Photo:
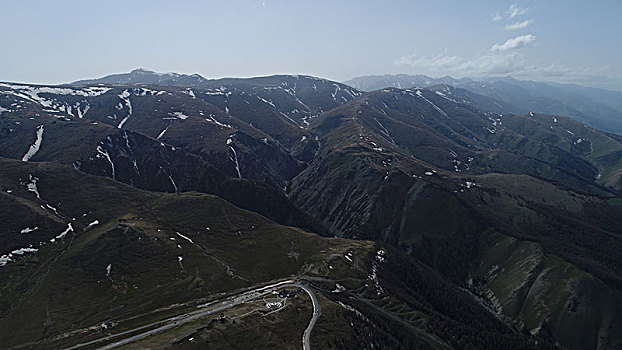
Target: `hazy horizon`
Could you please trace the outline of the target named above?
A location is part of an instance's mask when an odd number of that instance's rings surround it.
[[[622,9],[619,3],[564,1],[441,1],[437,2],[397,1],[386,3],[358,1],[295,3],[285,1],[259,0],[220,3],[151,1],[90,3],[76,1],[5,3],[0,23],[0,37],[6,49],[0,59],[0,80],[26,83],[57,84],[127,72],[139,67],[159,72],[196,73],[208,78],[262,76],[276,74],[305,74],[341,81],[365,75],[404,74],[437,77],[471,78],[512,76],[517,79],[576,84],[622,91],[622,63],[615,58],[621,56],[622,48],[614,44],[622,33],[622,25],[617,18]]]

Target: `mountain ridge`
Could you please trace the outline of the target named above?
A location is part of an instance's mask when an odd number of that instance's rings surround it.
[[[622,92],[618,91],[587,87],[576,84],[561,84],[524,80],[520,80],[510,77],[472,79],[468,78],[456,79],[448,76],[439,78],[433,78],[423,75],[409,75],[405,74],[389,75],[382,75],[357,77],[344,82],[347,84],[365,91],[375,90],[387,87],[409,88],[420,87],[428,87],[439,84],[447,84],[489,97],[509,104],[509,108],[502,112],[524,113],[531,112],[537,113],[565,115],[600,129],[622,135]]]

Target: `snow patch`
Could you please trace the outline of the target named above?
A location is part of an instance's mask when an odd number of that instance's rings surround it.
[[[208,116],[210,117],[205,119],[206,121],[215,123],[216,125],[232,129],[232,127],[231,125],[222,123],[215,119],[213,114],[211,114]]]
[[[128,119],[132,114],[132,106],[129,98],[131,94],[127,91],[129,90],[125,90],[120,94],[117,96],[122,99],[125,103],[128,108],[128,113],[126,117],[122,119],[122,121],[118,124],[118,128],[121,129],[122,127]]]
[[[112,178],[115,179],[115,167],[113,162],[108,152],[101,147],[101,145],[98,145],[96,149],[98,153],[105,157],[111,166]]]
[[[36,135],[36,139],[34,143],[30,147],[26,154],[22,157],[22,161],[26,162],[30,160],[39,150],[42,142],[44,127],[43,125],[39,125],[37,128]]]
[[[449,118],[448,116],[442,109],[432,102],[425,97],[423,95],[421,91],[420,90],[416,90],[416,95],[423,99],[427,102],[437,111],[442,115],[448,118]]]
[[[32,176],[32,174],[29,174],[30,183],[27,183],[26,186],[28,191],[35,193],[38,199],[41,199],[36,183],[39,179],[36,177]]]
[[[36,231],[37,229],[38,231],[38,227],[37,226],[33,228],[27,227],[25,228],[20,231],[21,234],[25,234]]]
[[[185,236],[178,232],[176,232],[177,235],[182,238],[190,242],[191,244],[195,244],[192,239],[188,238],[190,237]]]
[[[8,262],[13,261],[14,256],[22,256],[27,253],[34,253],[38,251],[38,249],[34,248],[33,249],[31,245],[30,247],[14,250],[7,254],[0,256],[0,266],[5,266]]]
[[[85,231],[86,231],[93,227],[94,226],[99,224],[99,222],[100,221],[96,220],[92,222],[83,229]]]
[[[174,112],[169,114],[169,115],[173,116],[178,119],[184,120],[188,118],[188,116],[181,112]]]
[[[58,240],[62,239],[70,232],[75,232],[73,228],[71,223],[68,223],[68,226],[66,230],[62,232],[54,238],[50,240],[52,243]]]
[[[231,138],[231,137],[227,139],[227,144],[231,150],[233,154],[233,158],[229,158],[235,163],[235,168],[237,172],[238,176],[238,178],[242,178],[240,170],[239,162],[237,157],[237,153],[232,144],[233,142]]]
[[[166,132],[169,128],[170,127],[170,123],[169,126],[168,126],[161,132],[160,133],[157,137],[156,139],[159,140]]]

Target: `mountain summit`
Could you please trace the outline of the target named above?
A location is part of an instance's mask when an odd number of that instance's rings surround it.
[[[196,85],[207,81],[207,79],[198,74],[193,74],[189,75],[176,73],[172,72],[168,73],[160,73],[142,68],[137,68],[128,73],[112,74],[101,78],[82,80],[71,83],[70,85],[86,85],[101,84],[112,85],[135,84],[162,85],[172,85],[177,86]]]

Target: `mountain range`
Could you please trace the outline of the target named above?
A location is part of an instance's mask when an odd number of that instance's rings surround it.
[[[401,88],[428,87],[445,84],[491,98],[496,106],[494,109],[500,113],[517,113],[521,114],[529,112],[567,116],[596,128],[613,133],[622,134],[622,92],[581,86],[576,84],[564,84],[519,80],[509,77],[473,79],[469,78],[455,79],[451,77],[432,78],[424,75],[413,75],[400,74],[396,75],[363,76],[354,78],[344,83],[364,91],[371,91],[389,87]]]
[[[310,76],[207,79],[198,75],[164,74],[141,70],[57,86],[0,83],[0,217],[5,224],[0,235],[0,341],[8,348],[80,348],[126,346],[157,348],[299,348],[301,336],[304,348],[487,349],[613,349],[622,347],[622,138],[606,115],[614,109],[615,93],[565,86],[549,94],[543,84],[506,80],[492,82],[400,76],[358,78],[345,84]],[[293,299],[278,286],[296,286]]]

